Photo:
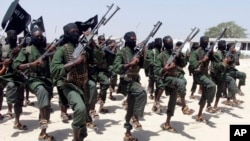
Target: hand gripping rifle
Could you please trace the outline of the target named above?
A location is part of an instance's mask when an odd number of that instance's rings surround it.
[[[137,50],[137,51],[133,57],[133,58],[141,56],[143,51],[145,50],[146,45],[151,37],[155,37],[154,36],[159,29],[162,24],[162,22],[158,21],[150,33],[143,42],[140,43],[139,46],[138,46],[134,49]]]
[[[223,36],[225,33],[227,29],[228,28],[224,28],[220,34],[218,36],[214,42],[207,51],[204,57],[207,56],[208,56],[213,52],[214,48],[214,47],[217,43]],[[197,67],[196,71],[200,71],[201,70],[201,66],[204,64],[202,62],[200,65],[199,63],[198,69]]]
[[[196,28],[196,27],[190,30],[193,30],[191,32],[184,41],[183,43],[177,50],[173,51],[171,55],[167,61],[167,64],[169,64],[175,60],[176,58],[177,57],[178,57],[186,43],[191,41],[199,32],[199,28]]]
[[[223,36],[225,33],[227,29],[228,28],[224,28],[220,34],[219,35],[211,46],[206,53],[206,54],[208,57],[210,53],[211,55],[212,51],[213,53],[214,47],[217,43]]]
[[[200,29],[196,27],[192,29],[191,28],[191,32],[184,41],[183,43],[179,48],[172,52],[172,53],[168,59],[166,64],[169,65],[174,61],[175,61],[175,60],[180,54],[183,48],[187,42],[189,42],[199,33]],[[168,72],[166,71],[163,76],[164,78],[165,76]]]
[[[55,51],[54,51],[58,45],[62,43],[64,40],[64,39],[61,35],[61,38],[57,40],[58,39],[54,39],[46,48],[47,48],[46,51],[36,60],[41,60],[41,61],[47,57],[53,55],[54,55]],[[26,71],[21,72],[21,74],[25,77],[23,78],[28,79],[29,69],[24,70]]]
[[[9,60],[10,58],[10,62],[14,61],[13,60],[18,54],[25,43],[25,39],[29,37],[29,34],[26,34],[24,38],[18,46],[17,44],[17,48],[16,46],[11,52]],[[6,65],[1,62],[0,64],[2,64],[2,68],[0,70],[0,76],[5,74],[6,73],[8,69],[8,65]]]
[[[106,17],[107,15],[110,11],[114,5],[113,3],[111,6],[108,6],[108,10],[104,15],[100,21],[90,32],[88,35],[84,36],[81,37],[79,42],[80,42],[76,48],[75,49],[73,53],[73,58],[77,58],[80,55],[85,52],[85,47],[89,45],[90,42],[93,38],[99,29],[102,25],[106,25],[106,24],[113,16],[120,8],[117,6],[116,10],[107,18]]]

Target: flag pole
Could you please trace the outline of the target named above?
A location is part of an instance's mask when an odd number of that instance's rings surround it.
[[[10,22],[10,20],[8,20],[0,36],[0,42],[2,39],[3,35],[5,32]]]

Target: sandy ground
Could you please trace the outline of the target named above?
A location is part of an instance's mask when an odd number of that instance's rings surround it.
[[[163,141],[167,140],[186,141],[190,141],[194,140],[199,141],[229,141],[229,128],[231,124],[250,124],[250,104],[250,96],[248,92],[250,88],[248,83],[250,82],[249,77],[246,78],[247,85],[241,88],[245,92],[245,96],[241,96],[237,95],[237,98],[244,101],[244,103],[236,107],[224,106],[226,105],[220,103],[226,99],[221,99],[219,106],[222,110],[222,112],[211,114],[204,111],[204,117],[210,120],[208,124],[195,122],[195,117],[198,111],[198,99],[189,99],[190,90],[192,82],[192,79],[187,72],[186,77],[187,81],[188,79],[186,100],[189,107],[196,111],[191,115],[183,115],[180,106],[176,106],[176,111],[171,124],[178,132],[177,134],[164,131],[159,126],[164,123],[167,115],[165,114],[168,97],[164,95],[161,100],[161,104],[163,107],[163,114],[154,114],[151,110],[154,101],[148,99],[145,110],[145,114],[144,118],[141,122],[144,130],[132,130],[133,135],[139,139],[139,141]],[[123,128],[125,112],[121,104],[124,99],[124,96],[120,94],[114,94],[117,100],[113,101],[107,98],[106,106],[111,112],[107,114],[100,114],[100,119],[93,122],[98,126],[98,130],[88,129],[88,136],[84,141],[119,141],[123,140],[125,129]],[[24,111],[21,117],[21,122],[29,127],[27,131],[14,130],[13,127],[14,119],[8,120],[0,121],[0,141],[33,141],[37,140],[39,132],[38,123],[38,118],[39,110],[35,107],[29,106],[23,108]],[[61,123],[60,114],[58,103],[58,96],[55,90],[55,95],[52,101],[52,107],[54,111],[51,115],[51,122],[47,131],[51,135],[55,137],[57,141],[71,141],[73,137],[72,135],[71,124],[72,120],[68,123]],[[241,65],[237,68],[250,76],[250,59],[241,59]],[[142,79],[142,84],[146,89],[147,83],[147,79],[144,75],[144,70],[141,71]],[[2,114],[7,113],[6,99],[4,98]],[[36,103],[36,97],[32,94],[30,94],[30,100]],[[197,92],[195,95],[199,98],[200,96]],[[72,113],[71,108],[68,113]],[[97,109],[99,106],[97,103]]]

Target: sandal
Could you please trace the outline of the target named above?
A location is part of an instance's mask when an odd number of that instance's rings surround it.
[[[14,118],[14,114],[11,112],[6,113],[4,116],[6,119],[13,119]]]
[[[242,96],[246,95],[240,90],[238,94],[241,96]]]
[[[196,121],[200,122],[204,121],[204,118],[201,116],[197,116],[196,119]]]
[[[104,103],[105,102],[101,101],[99,109],[99,113],[108,113],[110,111],[108,109],[104,108]]]
[[[157,102],[156,104],[155,102],[152,108],[152,111],[158,114],[160,114],[162,112],[161,107],[161,105]]]
[[[130,134],[126,133],[128,134],[125,134],[124,139],[124,141],[138,141],[138,139],[134,137]]]
[[[173,133],[177,133],[176,129],[175,129],[169,125],[163,124],[161,126],[162,130],[163,130]]]
[[[206,111],[209,113],[216,113],[217,112],[216,109],[210,106],[208,107],[207,107]]]
[[[23,130],[27,130],[28,129],[26,125],[23,125],[19,123],[18,123],[14,125],[13,128],[14,129]]]
[[[32,106],[36,105],[35,104],[34,102],[30,102],[30,100],[25,100],[25,105]]]
[[[97,129],[97,126],[91,122],[87,122],[86,125],[88,128],[93,129]]]
[[[137,130],[141,130],[142,129],[142,125],[140,124],[138,119],[134,117],[132,117],[130,122],[135,129]]]
[[[40,122],[40,129],[46,129],[48,126],[48,121],[45,119],[41,119],[43,120],[40,120],[39,124]]]
[[[194,110],[188,108],[188,106],[185,106],[182,110],[183,114],[186,115],[190,115],[195,112],[194,111]]]
[[[90,110],[90,112],[89,113],[93,120],[94,119],[99,119],[99,114],[95,111],[97,110]]]
[[[65,113],[62,113],[61,115],[61,119],[63,123],[68,123],[69,117],[69,115]]]
[[[52,136],[47,135],[49,134],[45,134],[43,135],[39,135],[38,140],[41,141],[54,141],[54,137]]]
[[[237,106],[243,103],[243,101],[237,100],[236,100],[232,102],[232,106]]]

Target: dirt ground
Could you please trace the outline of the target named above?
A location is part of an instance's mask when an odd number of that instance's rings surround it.
[[[250,113],[249,115],[250,107],[250,96],[247,91],[250,91],[249,81],[250,71],[250,59],[241,59],[241,66],[236,67],[247,74],[246,85],[242,89],[246,96],[241,96],[237,95],[238,99],[245,102],[240,105],[235,107],[227,106],[221,103],[224,99],[220,100],[219,107],[223,110],[215,114],[211,114],[204,111],[204,117],[209,120],[208,124],[204,123],[199,123],[194,120],[198,112],[198,100],[200,96],[197,92],[195,93],[196,99],[189,99],[191,85],[192,83],[192,78],[188,74],[187,69],[185,76],[188,82],[187,87],[187,93],[186,100],[189,107],[196,111],[191,115],[183,115],[180,106],[176,106],[175,114],[171,123],[178,133],[172,133],[164,131],[159,126],[164,123],[166,119],[166,107],[168,100],[167,96],[163,95],[161,99],[161,104],[163,107],[163,114],[154,114],[151,110],[154,101],[148,99],[145,111],[145,115],[141,122],[143,129],[138,131],[133,129],[132,134],[140,140],[138,141],[163,141],[167,140],[184,141],[219,141],[217,140],[225,141],[229,141],[229,126],[235,124],[250,124]],[[84,141],[119,141],[123,140],[125,129],[123,128],[125,111],[122,107],[122,102],[125,97],[121,94],[114,94],[116,101],[112,101],[108,98],[105,105],[110,111],[110,113],[104,114],[100,114],[100,119],[93,122],[98,126],[97,130],[88,129],[88,136]],[[22,131],[13,129],[14,119],[0,121],[0,141],[34,141],[38,139],[39,130],[38,125],[38,118],[39,110],[34,106],[28,106],[23,108],[23,113],[21,117],[21,122],[28,126],[28,130]],[[72,120],[68,123],[62,123],[61,121],[58,103],[58,96],[55,89],[55,94],[52,100],[52,107],[54,111],[51,115],[51,122],[47,130],[49,134],[54,136],[57,141],[71,141],[73,137],[71,127]],[[142,84],[146,89],[148,81],[144,74],[144,70],[141,71],[142,80]],[[6,99],[4,98],[2,114],[7,113]],[[32,94],[30,94],[30,99],[32,102],[36,102],[36,97]],[[72,113],[71,108],[68,113]],[[97,103],[97,108],[100,106]]]

